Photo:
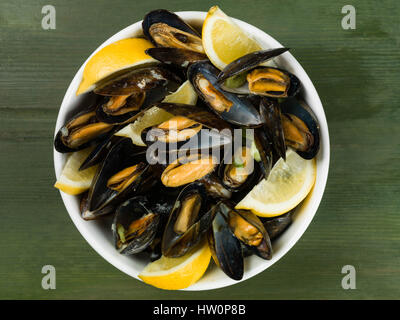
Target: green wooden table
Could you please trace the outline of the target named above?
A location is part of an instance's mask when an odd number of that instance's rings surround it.
[[[292,52],[308,73],[319,93],[326,112],[331,138],[331,163],[327,187],[319,209],[311,225],[295,247],[271,268],[247,281],[227,288],[204,292],[167,292],[156,289],[129,277],[108,263],[92,249],[79,233],[68,216],[58,191],[52,187],[55,181],[52,153],[53,132],[59,107],[68,85],[81,64],[98,45],[121,29],[139,20],[151,9],[166,8],[173,11],[194,10],[208,11],[215,1],[174,0],[116,1],[5,0],[0,3],[0,215],[0,298],[5,299],[92,299],[218,299],[312,299],[400,298],[399,212],[400,204],[400,130],[399,81],[400,77],[399,30],[400,4],[396,1],[351,1],[357,12],[356,30],[343,30],[341,9],[349,1],[220,0],[217,4],[231,16],[247,21],[267,32],[286,46],[293,48]],[[42,265],[55,265],[57,272],[57,290],[42,290]],[[356,290],[344,290],[341,285],[343,265],[353,265],[357,272]],[[56,30],[42,30],[42,6],[48,4],[56,7]]]

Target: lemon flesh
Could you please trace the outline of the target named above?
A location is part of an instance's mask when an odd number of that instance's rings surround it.
[[[215,66],[221,70],[228,64],[237,59],[249,53],[260,50],[262,49],[260,44],[242,29],[217,6],[213,6],[208,12],[202,28],[202,40],[204,49],[209,59]]]
[[[59,178],[55,184],[54,187],[68,194],[73,195],[77,195],[86,191],[90,188],[93,179],[97,171],[99,165],[93,166],[79,172],[79,168],[84,161],[93,149],[93,147],[90,147],[83,150],[72,153],[67,160]]]
[[[139,275],[139,278],[143,280],[146,283],[161,289],[170,290],[177,290],[186,288],[198,281],[205,273],[211,259],[211,253],[207,241],[202,241],[200,244],[183,256],[178,258],[170,258],[163,256],[159,259],[151,263],[149,263]]]
[[[141,64],[156,62],[156,60],[152,58],[145,53],[145,50],[154,46],[147,40],[139,38],[129,38],[117,41],[103,48],[93,55],[86,64],[83,73],[82,80],[76,93],[78,95],[94,89],[96,83],[112,74],[112,73]]]
[[[286,162],[281,158],[275,165],[271,171],[267,180],[264,179],[259,183],[236,205],[236,209],[245,209],[250,210],[260,217],[274,217],[286,213],[298,205],[310,192],[315,182],[316,176],[316,166],[315,159],[309,160],[302,159],[293,149],[289,149],[286,153]]]

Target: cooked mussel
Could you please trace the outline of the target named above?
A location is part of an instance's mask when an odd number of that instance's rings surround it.
[[[176,143],[188,140],[199,133],[203,126],[202,124],[183,116],[175,116],[153,127],[149,132],[143,130],[143,135],[145,135],[145,141],[150,142],[159,141],[165,143]]]
[[[145,196],[137,196],[126,201],[117,208],[112,225],[112,229],[115,241],[115,245],[118,251],[123,254],[134,254],[143,251],[151,244],[155,237],[158,229],[158,225],[160,221],[160,215],[157,213],[150,210],[148,201]]]
[[[284,98],[296,95],[300,88],[300,81],[296,76],[285,70],[273,67],[259,65],[264,63],[274,57],[283,53],[289,49],[285,48],[275,49],[253,52],[238,59],[229,64],[218,76],[218,82],[223,90],[239,94],[252,94],[277,98]],[[238,85],[232,86],[226,81],[233,76],[244,80]]]
[[[234,191],[238,191],[245,183],[249,181],[253,173],[255,173],[255,162],[252,156],[250,148],[245,146],[241,146],[243,147],[238,148],[230,162],[232,163],[220,164],[219,172],[222,182],[229,190]]]
[[[214,114],[207,111],[200,107],[188,105],[168,103],[160,103],[155,105],[174,115],[173,117],[157,125],[142,131],[142,140],[149,146],[149,157],[159,160],[160,156],[168,153],[175,152],[185,153],[189,151],[194,152],[218,148],[222,146],[230,144],[232,141],[231,129],[229,125]]]
[[[281,69],[269,67],[264,67],[262,68],[256,68],[247,74],[247,80],[249,93],[259,95],[278,98],[284,98],[295,95],[297,92],[299,87],[299,83],[298,78],[286,71]]]
[[[258,66],[262,63],[264,63],[273,58],[291,49],[287,48],[274,48],[276,49],[262,50],[253,52],[245,55],[235,60],[229,64],[222,70],[218,76],[218,82],[223,82],[229,78],[233,77]]]
[[[174,162],[173,162],[167,166],[161,175],[161,180],[164,185],[168,187],[177,187],[193,182],[202,178],[214,171],[217,164],[216,159],[212,155],[193,154],[176,159]]]
[[[204,126],[211,129],[216,129],[221,132],[230,135],[232,129],[230,125],[224,121],[219,117],[200,106],[195,106],[183,104],[173,103],[159,103],[154,105],[176,116],[180,116],[188,118],[202,124]]]
[[[162,255],[169,257],[179,257],[183,255],[201,240],[202,236],[209,228],[213,219],[214,215],[213,211],[208,209],[207,196],[204,187],[200,184],[194,183],[184,187],[178,197],[170,214],[162,240]]]
[[[103,82],[96,87],[95,92],[100,95],[109,96],[106,100],[96,111],[97,118],[104,122],[116,124],[122,124],[134,121],[137,117],[141,115],[143,110],[152,104],[160,102],[165,96],[179,87],[181,80],[175,73],[161,66],[151,66],[147,67],[138,67],[131,71],[115,77]]]
[[[297,100],[296,98],[291,98],[286,100],[280,105],[282,113],[281,119],[286,145],[292,147],[302,157],[306,159],[311,159],[315,157],[318,152],[320,143],[319,130],[319,126],[316,117],[309,106],[308,107],[304,101]]]
[[[219,71],[210,63],[206,61],[201,61],[191,65],[188,70],[188,77],[199,96],[211,110],[224,120],[232,124],[249,127],[256,127],[262,125],[262,120],[256,108],[255,108],[247,97],[238,95],[223,91],[217,82],[217,78]]]
[[[145,105],[146,96],[146,92],[141,92],[139,93],[134,93],[130,95],[112,96],[102,105],[98,108],[96,112],[98,118],[107,123],[122,124],[129,121],[133,121],[138,116],[140,111]]]
[[[111,148],[93,181],[89,191],[86,208],[82,213],[82,217],[86,220],[96,219],[98,217],[110,213],[121,203],[134,195],[139,190],[145,190],[151,187],[151,184],[143,182],[151,175],[149,167],[145,160],[145,152],[138,152],[131,142],[130,138],[126,138],[121,140]]]
[[[63,153],[76,151],[87,147],[91,142],[104,136],[113,129],[113,125],[99,121],[93,108],[81,111],[77,114],[64,125],[57,133],[54,143],[55,149],[59,152]]]
[[[269,260],[272,256],[272,248],[269,237],[260,219],[250,211],[242,210],[235,210],[232,203],[225,201],[221,201],[214,207],[215,215],[212,225],[208,233],[208,240],[214,262],[230,277],[236,280],[240,280],[243,276],[244,255],[243,250],[244,248],[247,256],[252,251],[262,258]]]
[[[214,218],[210,229],[207,234],[207,238],[214,262],[224,273],[234,280],[238,280],[242,279],[244,270],[244,264],[241,243],[233,234],[229,225],[228,221],[231,208],[223,202],[220,202],[213,207],[215,217]]]
[[[143,19],[142,27],[144,35],[157,47],[164,47],[181,48],[203,53],[202,41],[200,35],[190,26],[186,23],[177,15],[167,10],[162,9],[149,12]]]
[[[254,250],[261,258],[269,260],[272,256],[272,248],[269,236],[263,224],[260,220],[255,214],[250,211],[244,210],[236,210],[232,209],[229,211],[228,222],[229,226],[234,235],[243,243],[247,246],[253,248]]]

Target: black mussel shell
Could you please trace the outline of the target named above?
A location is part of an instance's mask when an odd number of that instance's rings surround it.
[[[208,230],[207,238],[214,262],[226,275],[235,280],[241,280],[244,272],[244,261],[241,243],[232,233],[228,224],[228,217],[230,208],[221,201],[212,208],[215,212],[215,217],[212,222],[212,227]]]
[[[113,134],[118,130],[113,130],[109,135],[108,137],[98,143],[93,150],[87,157],[83,162],[80,167],[79,170],[84,170],[99,163],[103,161],[110,150],[118,141],[122,139],[122,137],[116,136]]]
[[[272,218],[262,218],[262,222],[269,236],[271,241],[275,240],[277,238],[289,227],[292,222],[293,210],[289,212],[280,216],[279,216]]]
[[[87,125],[93,125],[97,123],[101,124],[102,122],[98,120],[95,111],[97,107],[97,103],[102,103],[97,99],[96,103],[87,107],[79,112],[73,116],[61,127],[56,136],[54,142],[54,147],[58,152],[63,153],[73,152],[84,149],[97,142],[102,140],[106,138],[113,129],[114,126],[103,123],[103,125],[97,134],[92,135],[91,138],[84,141],[80,144],[76,146],[72,147],[66,144],[65,140],[67,136],[77,129],[71,131],[70,129],[74,122],[81,118],[87,118],[83,123]]]
[[[152,243],[157,233],[160,220],[160,215],[157,213],[149,210],[148,199],[144,196],[138,196],[130,199],[121,204],[116,210],[112,226],[116,249],[122,254],[131,255],[143,251]]]
[[[260,161],[258,162],[260,166],[265,179],[267,179],[272,168],[274,163],[274,159],[272,143],[268,141],[268,139],[263,129],[257,128],[254,132],[254,142],[257,150],[260,156]]]
[[[198,37],[200,38],[200,35],[190,26],[182,20],[179,16],[174,13],[164,9],[157,9],[159,10],[154,10],[150,12],[145,16],[143,20],[142,25],[143,32],[145,37],[153,43],[157,47],[161,46],[153,39],[150,33],[150,28],[153,24],[160,23],[164,23],[171,27],[175,28]]]
[[[262,50],[250,53],[235,60],[229,64],[222,70],[218,76],[218,82],[221,83],[227,79],[231,77],[256,67],[262,63],[267,61],[289,50],[289,48],[275,48],[277,49]]]
[[[234,235],[242,242],[247,246],[253,249],[256,254],[262,258],[268,260],[272,259],[272,247],[269,236],[263,224],[259,218],[255,214],[250,211],[246,210],[235,210],[232,206],[228,216],[228,223],[231,230]],[[258,238],[256,239],[250,238],[255,235],[244,234],[249,230],[248,224],[249,225],[254,229],[258,230]],[[242,223],[247,223],[247,226],[246,226]],[[257,242],[252,242],[257,240]],[[259,238],[261,235],[261,239]]]
[[[285,143],[283,130],[281,122],[281,113],[279,105],[277,101],[263,97],[260,103],[260,113],[265,123],[263,127],[265,131],[267,138],[271,142],[274,149],[277,155],[285,160],[286,158],[286,147]]]
[[[317,154],[319,150],[320,144],[320,131],[318,122],[316,117],[312,110],[306,103],[295,98],[288,98],[283,101],[280,105],[281,111],[283,115],[286,114],[290,117],[291,114],[295,116],[304,122],[313,138],[313,143],[309,147],[307,151],[303,151],[295,150],[299,155],[305,159],[310,159],[314,158]]]
[[[134,153],[138,151],[129,138],[124,138],[114,145],[108,153],[95,177],[89,190],[88,201],[86,209],[81,216],[86,220],[91,220],[103,215],[113,212],[118,205],[132,196],[150,185],[145,183],[151,174],[145,158],[145,152]],[[137,178],[125,188],[121,191],[115,190],[108,187],[107,183],[112,176],[124,169],[134,165],[138,165],[139,174]]]
[[[208,195],[216,199],[230,199],[232,196],[232,191],[227,188],[222,182],[218,175],[214,174],[209,174],[204,177],[198,180],[198,182],[204,185],[206,189]]]
[[[206,61],[201,61],[191,65],[188,70],[188,79],[192,84],[199,96],[212,111],[224,120],[234,125],[250,127],[262,126],[262,120],[257,110],[246,96],[240,96],[222,90],[220,86],[217,82],[218,70],[210,63]],[[199,82],[202,81],[207,87],[203,89],[199,87]],[[203,92],[206,88],[210,94],[208,96]],[[218,97],[218,99],[212,98],[209,96]]]
[[[162,238],[162,255],[169,257],[179,257],[183,255],[191,248],[201,241],[203,235],[210,227],[214,214],[209,208],[206,193],[204,188],[201,184],[193,183],[186,186],[181,192],[178,197],[170,214],[169,219]],[[194,207],[189,206],[188,209],[182,207],[182,205],[193,205]],[[194,202],[189,201],[194,198]],[[182,214],[190,214],[187,216]]]
[[[278,71],[288,77],[289,85],[288,89],[284,93],[274,92],[266,92],[260,95],[272,97],[281,97],[294,96],[299,92],[301,84],[299,79],[296,76],[285,70],[273,67],[264,67],[259,65],[289,50],[289,48],[275,48],[277,49],[264,50],[253,52],[241,57],[227,65],[218,75],[218,82],[223,90],[239,94],[251,94],[248,83],[246,79],[247,73],[259,69],[268,68],[272,70]],[[227,79],[237,77],[243,78],[243,82],[241,82],[237,85],[233,87],[226,84]]]
[[[141,66],[117,76],[114,76],[105,80],[98,84],[94,90],[96,94],[107,96],[114,96],[129,95],[135,93],[146,91],[162,86],[166,86],[170,83],[175,84],[174,88],[170,88],[171,91],[176,90],[182,82],[182,79],[165,67],[157,65],[157,66],[152,65],[150,66]]]
[[[146,53],[150,56],[159,61],[166,64],[172,64],[177,66],[181,68],[186,68],[192,64],[196,62],[204,60],[209,60],[205,54],[186,49],[179,48],[161,47],[154,48],[146,49]]]
[[[149,200],[151,210],[158,213],[163,217],[168,219],[169,215],[172,210],[175,203],[176,199],[183,188],[178,188],[180,187],[175,188],[167,187],[163,185],[158,176],[158,182],[151,190],[151,191],[147,196]],[[160,166],[159,170],[162,171],[163,167]]]

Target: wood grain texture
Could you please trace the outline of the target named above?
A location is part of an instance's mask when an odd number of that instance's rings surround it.
[[[229,15],[250,22],[291,48],[294,55],[306,70],[318,90],[326,112],[331,140],[331,166],[325,195],[313,222],[295,247],[271,268],[249,280],[231,287],[205,292],[166,292],[153,288],[127,276],[109,264],[86,243],[69,218],[57,190],[52,187],[55,181],[52,156],[53,131],[59,107],[68,85],[78,68],[95,48],[114,33],[140,19],[151,9],[166,8],[173,11],[196,10],[206,11],[216,2],[187,0],[105,1],[50,1],[57,11],[57,29],[45,31],[41,27],[41,8],[49,1],[6,1],[0,3],[0,214],[0,298],[5,299],[92,299],[218,299],[349,299],[362,298],[375,299],[400,298],[399,210],[400,152],[400,116],[399,81],[400,77],[399,28],[400,5],[398,1],[351,1],[357,11],[357,29],[350,31],[341,29],[341,8],[348,2],[336,1],[221,0],[217,4]],[[57,290],[41,290],[41,267],[46,264],[55,265],[57,272]],[[357,272],[357,290],[341,289],[341,267],[347,264],[355,265]]]

